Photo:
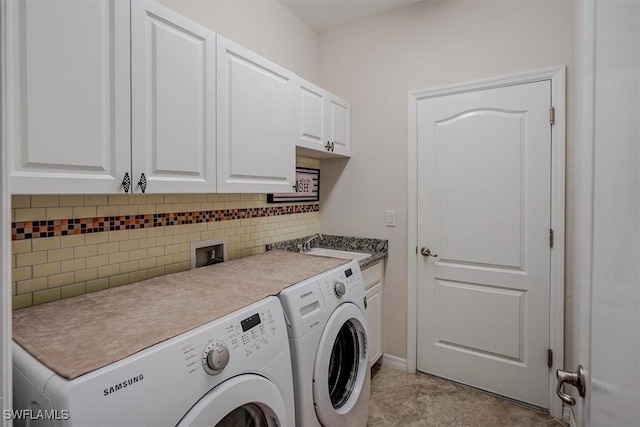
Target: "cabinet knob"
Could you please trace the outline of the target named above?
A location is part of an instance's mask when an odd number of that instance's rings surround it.
[[[334,142],[332,142],[331,145],[331,152],[334,152]]]
[[[123,179],[122,183],[125,193],[128,193],[130,188],[131,182],[128,172],[126,172]]]
[[[139,185],[141,189],[143,194],[144,194],[147,186],[147,181],[144,173],[142,173],[139,181],[138,184]]]
[[[327,140],[327,145],[326,143],[325,147],[327,151],[332,151],[332,145],[329,140],[328,142]]]

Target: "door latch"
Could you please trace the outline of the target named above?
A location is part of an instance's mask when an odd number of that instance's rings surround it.
[[[586,383],[583,366],[579,365],[576,372],[571,372],[558,369],[556,375],[558,382],[556,390],[556,393],[561,400],[570,406],[574,406],[576,402],[574,398],[562,391],[562,387],[564,383],[577,387],[580,396],[585,398],[586,392]]]
[[[429,248],[422,247],[420,251],[423,256],[428,257],[438,257],[438,255],[437,254],[433,254]]]

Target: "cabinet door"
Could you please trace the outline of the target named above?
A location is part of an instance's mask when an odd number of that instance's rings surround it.
[[[333,147],[332,153],[347,156],[351,156],[351,105],[346,101],[332,94],[328,99],[327,104],[327,116],[328,120],[327,137]]]
[[[313,84],[302,79],[298,78],[296,88],[297,101],[296,104],[296,126],[297,138],[296,143],[298,147],[302,147],[320,151],[326,151],[326,109],[325,105],[327,98],[327,92],[323,89]]]
[[[153,1],[133,1],[131,29],[132,43],[132,177],[136,193],[141,191],[140,178],[144,173],[147,186],[146,192],[154,193],[163,192],[216,192],[215,153],[215,33],[200,25]]]
[[[8,42],[7,55],[6,97],[9,108],[7,128],[9,148],[11,187],[13,193],[98,193],[122,191],[121,181],[130,167],[130,92],[129,3],[115,0],[73,1],[61,0],[39,1],[6,1]]]
[[[295,135],[293,110],[295,102],[293,73],[218,35],[217,52],[217,113],[218,121],[217,128],[218,192],[282,193],[294,191],[295,177]]]
[[[382,355],[383,351],[382,347],[383,339],[383,327],[382,318],[383,312],[382,283],[378,283],[366,291],[367,305],[366,313],[367,319],[367,329],[369,341],[369,360],[370,364],[374,364]]]

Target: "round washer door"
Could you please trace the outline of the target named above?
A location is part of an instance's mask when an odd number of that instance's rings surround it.
[[[237,376],[225,381],[212,389],[197,402],[181,420],[177,427],[198,426],[244,426],[271,427],[293,425],[293,420],[288,419],[285,401],[275,384],[263,377],[253,374],[246,374]]]
[[[332,314],[326,324],[319,345],[314,366],[314,377],[313,392],[316,414],[321,424],[329,426],[348,425],[348,419],[359,415],[351,413],[354,408],[363,389],[368,365],[368,357],[366,323],[364,315],[354,303],[342,303]]]

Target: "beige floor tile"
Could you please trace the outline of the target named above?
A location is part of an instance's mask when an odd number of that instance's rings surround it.
[[[377,427],[388,426],[415,426],[498,427],[560,427],[563,425],[548,414],[492,395],[439,378],[427,375],[414,375],[390,368],[377,365],[372,370],[370,414],[368,425]]]

